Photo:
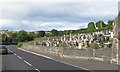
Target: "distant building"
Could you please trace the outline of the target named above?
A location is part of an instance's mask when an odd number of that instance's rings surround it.
[[[14,33],[18,31],[14,31],[6,30],[0,30],[0,35],[5,34],[9,33],[7,32],[11,32]]]
[[[51,34],[51,32],[46,31],[45,33],[47,34]]]
[[[7,34],[8,30],[0,30],[0,35],[3,34]]]

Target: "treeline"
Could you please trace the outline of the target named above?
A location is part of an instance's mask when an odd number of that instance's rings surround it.
[[[53,29],[51,32],[53,36],[60,36],[73,34],[86,33],[95,32],[100,31],[113,29],[113,20],[109,20],[107,24],[106,24],[101,20],[95,23],[93,22],[89,22],[87,26],[87,28],[84,28],[76,30],[70,30],[58,31]]]
[[[26,42],[36,39],[34,38],[43,37],[45,36],[45,31],[37,31],[36,33],[34,32],[29,32],[22,30],[18,32],[8,32],[4,34],[0,35],[0,42],[3,44],[17,44],[19,42]]]
[[[41,31],[29,32],[22,30],[18,32],[8,32],[4,34],[0,35],[0,42],[2,42],[4,44],[17,44],[19,42],[26,42],[34,40],[35,38],[44,37],[49,37],[60,36],[73,34],[86,33],[94,32],[104,30],[108,30],[113,28],[112,23],[113,25],[113,20],[109,20],[107,24],[106,24],[101,20],[95,23],[93,22],[89,22],[87,28],[84,28],[76,30],[70,30],[58,31],[54,29],[53,29],[50,31]]]

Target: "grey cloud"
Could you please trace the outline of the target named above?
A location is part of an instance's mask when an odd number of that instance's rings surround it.
[[[16,3],[6,4],[2,5],[2,11],[1,11],[3,15],[0,18],[1,19],[6,19],[17,20],[19,21],[18,25],[19,23],[20,28],[27,29],[28,27],[28,29],[32,27],[31,25],[27,26],[27,28],[23,28],[25,27],[20,21],[24,20],[33,21],[51,22],[55,22],[54,21],[61,23],[62,22],[64,24],[70,24],[70,22],[72,27],[72,24],[85,23],[89,22],[90,21],[95,21],[102,20],[106,21],[110,19],[114,19],[114,18],[117,14],[117,6],[116,4],[118,3],[109,3],[105,2],[95,3],[87,2],[89,3],[81,2],[64,3],[48,3],[50,2],[42,3],[38,3],[34,2],[36,3],[22,2],[24,3]],[[60,28],[58,29],[65,27],[66,27],[66,25],[62,25],[52,26],[51,24],[51,28]],[[48,29],[47,26],[46,28]],[[43,28],[45,28],[44,26]],[[35,29],[34,27],[33,29]],[[74,25],[73,26],[74,28]]]

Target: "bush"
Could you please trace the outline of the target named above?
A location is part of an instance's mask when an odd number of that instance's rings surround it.
[[[18,46],[18,48],[22,47],[23,43],[21,42],[19,42],[17,46]]]

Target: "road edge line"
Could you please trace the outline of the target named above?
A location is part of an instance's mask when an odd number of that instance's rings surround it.
[[[84,70],[89,70],[90,72],[90,70],[85,68],[74,65],[63,61],[60,61],[56,59],[54,59],[50,57],[36,53],[34,52],[28,51],[24,49],[18,48],[20,50],[33,54],[39,56],[45,57],[45,58],[53,60],[59,62],[63,63],[67,65],[74,66],[72,67],[80,68]]]

